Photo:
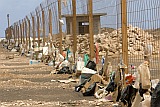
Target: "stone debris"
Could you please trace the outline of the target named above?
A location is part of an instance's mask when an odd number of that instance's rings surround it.
[[[158,35],[153,35],[148,33],[148,32],[141,29],[137,27],[134,27],[130,25],[130,26],[127,27],[128,41],[128,53],[132,55],[143,55],[144,53],[144,49],[146,45],[152,45],[152,54],[158,54],[158,48],[159,48],[158,44],[155,44],[155,39],[157,36]],[[122,35],[121,28],[117,29],[119,30],[114,30],[108,31],[107,29],[103,29],[103,31],[101,34],[95,35],[94,36],[94,42],[97,42],[99,46],[99,54],[104,54],[107,49],[109,53],[107,54],[110,56],[115,55],[119,55],[117,54],[122,53]],[[87,34],[83,35],[78,35],[77,38],[77,45],[78,53],[82,54],[87,53],[89,53],[89,35]],[[71,38],[73,37],[71,35],[67,35],[66,38],[66,46],[70,45],[74,45],[71,43],[73,43]]]

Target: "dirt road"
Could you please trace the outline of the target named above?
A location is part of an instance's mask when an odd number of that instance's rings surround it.
[[[29,65],[29,58],[28,58],[24,56],[18,56],[18,53],[13,52],[9,52],[0,46],[0,107],[21,107],[25,106],[30,107],[69,107],[73,106],[80,107],[110,107],[110,104],[107,102],[103,102],[96,99],[92,96],[93,97],[84,97],[81,93],[81,92],[78,93],[74,91],[74,86],[78,84],[77,82],[71,82],[67,84],[58,82],[58,80],[68,80],[71,75],[63,74],[51,74],[52,68],[52,67],[44,65],[44,64],[33,65]],[[7,59],[5,58],[10,55],[14,55],[14,59]]]

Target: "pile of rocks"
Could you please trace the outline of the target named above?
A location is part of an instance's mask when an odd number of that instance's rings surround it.
[[[78,35],[77,38],[77,50],[79,54],[89,53],[89,43],[90,45],[89,39],[89,35],[87,34],[83,35]],[[67,35],[65,38],[65,44],[68,44],[65,46],[70,46],[68,45],[73,46],[73,39],[71,35]]]
[[[139,28],[137,27],[129,26],[127,27],[128,41],[128,53],[132,55],[142,55],[144,54],[144,50],[146,46],[147,45],[153,46],[152,47],[152,54],[158,54],[158,50],[159,48],[158,44],[155,44],[155,35],[150,34]],[[121,28],[117,30],[113,30],[111,33],[106,31],[106,33],[104,30],[102,34],[94,35],[94,42],[97,42],[99,45],[99,51],[100,53],[104,53],[107,49],[108,51],[110,56],[115,55],[119,55],[117,54],[122,53],[122,33]],[[89,53],[89,35],[87,34],[85,35],[78,35],[77,40],[78,46],[77,44],[78,53]],[[66,38],[66,44],[71,45],[72,45],[73,41],[71,38],[73,38],[69,35],[67,35]]]

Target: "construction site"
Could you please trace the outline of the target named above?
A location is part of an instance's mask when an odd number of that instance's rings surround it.
[[[160,0],[44,0],[41,4],[37,4],[37,7],[22,19],[15,22],[10,22],[10,14],[6,13],[8,26],[5,30],[5,37],[0,39],[0,107],[84,107],[160,107],[160,33],[160,20],[159,18]]]

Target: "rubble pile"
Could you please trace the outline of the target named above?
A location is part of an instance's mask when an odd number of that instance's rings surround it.
[[[89,35],[87,34],[83,35],[78,35],[77,38],[77,50],[79,54],[89,53]],[[73,40],[71,35],[68,35],[64,38],[66,39],[65,44],[67,44],[67,46],[70,46],[68,45],[73,46]]]
[[[143,55],[144,53],[144,49],[146,46],[147,45],[152,45],[152,54],[158,54],[158,44],[153,43],[155,42],[156,35],[149,34],[149,33],[137,27],[129,26],[127,27],[128,41],[128,53],[132,55]],[[108,32],[108,30],[103,29],[103,30],[102,34],[94,35],[94,42],[97,42],[99,45],[99,52],[102,53],[108,50],[110,56],[115,55],[117,55],[122,52],[122,35],[121,28],[117,30],[115,30]],[[89,35],[87,34],[83,35],[78,35],[77,40],[78,46],[77,44],[78,53],[89,53]],[[66,43],[67,45],[71,45],[73,43],[70,35],[67,35],[66,38]]]

